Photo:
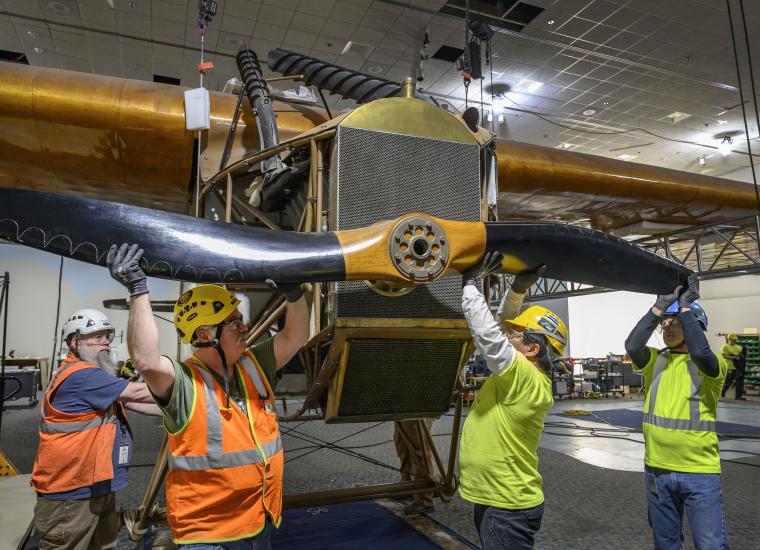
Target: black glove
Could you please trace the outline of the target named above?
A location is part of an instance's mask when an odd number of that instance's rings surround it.
[[[546,264],[541,264],[536,269],[516,276],[511,286],[511,290],[524,295],[538,280],[542,276],[546,269]]]
[[[276,283],[271,279],[266,279],[265,284],[270,288],[280,293],[285,296],[288,302],[296,302],[302,297],[304,293],[299,283]]]
[[[503,260],[503,255],[499,252],[486,252],[481,261],[462,272],[462,283],[463,287],[469,285],[476,285],[479,277],[485,277],[496,270],[501,264]]]
[[[132,297],[148,293],[147,281],[147,277],[138,264],[143,255],[143,249],[138,248],[137,244],[130,245],[123,243],[117,250],[117,245],[112,245],[108,253],[106,262],[111,274],[112,278],[127,288]]]
[[[679,303],[679,308],[689,308],[692,303],[700,298],[699,287],[699,280],[696,273],[691,273],[687,278],[688,286],[678,299]]]
[[[663,295],[658,295],[655,302],[654,307],[664,312],[677,300],[681,291],[683,286],[679,285],[672,293]]]

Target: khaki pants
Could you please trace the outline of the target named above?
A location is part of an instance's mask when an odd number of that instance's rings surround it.
[[[38,496],[34,514],[34,523],[39,536],[39,550],[55,549],[78,550],[116,548],[116,541],[118,533],[118,519],[116,510],[114,492],[88,499],[78,500],[52,501]]]
[[[418,420],[402,420],[394,422],[394,441],[400,461],[401,481],[434,478],[432,452],[418,424]],[[417,493],[414,497],[415,503],[426,507],[431,507],[435,504],[433,492]],[[430,430],[434,419],[421,419]],[[419,464],[415,469],[415,463],[410,456],[414,454]]]

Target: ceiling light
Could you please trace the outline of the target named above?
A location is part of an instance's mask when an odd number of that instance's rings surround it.
[[[40,54],[44,53],[45,51],[43,48],[39,47],[34,47],[33,49],[35,53]]]
[[[700,156],[698,159],[698,162],[700,166],[705,166],[706,162],[706,160],[704,156]]]
[[[491,111],[489,111],[487,115],[487,120],[488,122],[492,122],[493,118],[493,112]]]
[[[245,40],[239,37],[231,35],[228,35],[223,38],[223,44],[224,44],[233,48],[239,48],[245,44]]]
[[[603,104],[604,107],[609,106],[609,101],[604,101]]]
[[[692,115],[676,111],[666,116],[665,118],[675,124],[691,116]]]
[[[557,147],[565,149],[570,149],[572,146],[572,144],[564,142],[565,143],[562,143]]]
[[[498,118],[498,122],[500,123],[504,123],[504,116],[503,114],[499,114]]]
[[[586,109],[581,113],[585,116],[591,116],[596,114],[598,110],[591,108],[588,109]]]
[[[367,68],[367,72],[371,74],[378,74],[382,73],[384,69],[380,66],[378,65],[374,65]]]
[[[556,22],[552,19],[549,19],[547,22],[548,25],[552,25]]]
[[[728,121],[726,120],[717,120],[717,124],[720,125],[727,124]]]
[[[633,160],[633,159],[637,158],[637,155],[633,155],[624,153],[625,154],[618,155],[616,158],[620,160],[627,161]]]
[[[526,79],[519,82],[516,86],[515,91],[519,92],[532,93],[539,89],[544,84],[541,82]]]
[[[34,31],[30,30],[29,29],[26,33],[30,38],[34,39],[38,39],[40,36],[40,34]]]
[[[731,153],[732,144],[733,140],[730,136],[724,136],[721,142],[718,146],[718,150],[722,156],[726,156]]]

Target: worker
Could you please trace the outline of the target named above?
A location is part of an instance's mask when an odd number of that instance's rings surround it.
[[[541,476],[538,471],[537,447],[543,430],[545,416],[553,404],[550,375],[553,358],[563,353],[567,340],[567,330],[562,320],[546,308],[534,305],[512,319],[510,304],[519,306],[522,298],[514,295],[506,299],[502,312],[509,320],[500,323],[495,320],[477,283],[478,277],[487,276],[501,265],[502,254],[487,252],[481,263],[463,272],[463,310],[476,346],[485,359],[491,374],[481,388],[466,418],[460,443],[460,496],[474,504],[474,520],[484,550],[500,548],[528,549],[533,547],[535,536],[540,527],[544,508]]]
[[[69,353],[52,375],[41,403],[40,440],[32,471],[31,484],[37,492],[34,520],[41,549],[64,548],[115,548],[118,530],[115,492],[126,487],[128,466],[133,454],[132,434],[123,407],[143,414],[162,415],[145,384],[130,383],[113,375],[115,365],[110,353],[110,345],[114,336],[114,328],[106,315],[96,309],[81,309],[74,312],[64,324],[63,336],[69,348]]]
[[[430,446],[425,431],[430,432],[433,422],[433,418],[409,419],[394,421],[394,442],[400,462],[400,472],[402,481],[434,479],[432,450]],[[412,497],[403,497],[399,500],[411,501],[402,509],[403,513],[408,515],[434,512],[434,493],[429,491],[415,493]]]
[[[284,366],[306,342],[308,335],[308,309],[300,285],[267,283],[286,296],[286,324],[275,336],[251,347],[246,344],[248,329],[238,308],[240,301],[234,294],[219,286],[206,284],[192,288],[181,295],[174,308],[174,325],[182,342],[193,344],[194,355],[182,363],[175,363],[159,354],[159,338],[149,299],[146,277],[139,265],[143,252],[136,245],[111,246],[107,260],[112,276],[130,291],[128,346],[133,362],[161,406],[168,435],[167,517],[175,543],[198,549],[237,547],[269,549],[272,529],[281,523],[283,454],[273,391],[276,371]]]
[[[738,343],[738,336],[734,333],[727,334],[727,343],[721,347],[721,356],[727,361],[728,369],[725,382],[720,395],[724,398],[732,383],[735,383],[735,399],[740,400],[747,400],[743,397],[744,389],[744,382],[746,349]]]
[[[658,296],[653,306],[636,325],[626,341],[625,348],[633,363],[633,368],[643,373],[646,386],[644,406],[643,432],[645,443],[645,478],[649,520],[656,550],[681,549],[683,544],[682,518],[684,506],[689,518],[694,544],[697,549],[728,549],[720,473],[721,469],[716,424],[716,409],[727,368],[726,360],[711,351],[704,333],[707,329],[707,314],[696,301],[699,297],[699,282],[696,274],[691,274],[685,291],[680,286],[672,293]],[[663,340],[666,347],[660,351],[646,345],[657,324],[662,327]]]

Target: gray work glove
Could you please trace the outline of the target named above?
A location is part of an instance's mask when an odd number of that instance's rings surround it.
[[[138,264],[143,255],[143,249],[140,249],[137,244],[129,245],[124,243],[117,249],[116,244],[112,245],[108,253],[106,263],[108,267],[112,278],[127,288],[131,297],[137,296],[143,294],[148,293],[147,281],[147,277]]]
[[[541,264],[536,269],[516,276],[511,286],[511,290],[524,295],[538,280],[542,276],[546,269],[546,264]]]
[[[477,281],[479,277],[485,277],[498,269],[503,260],[503,255],[499,252],[486,252],[481,261],[462,272],[462,286],[473,285],[477,285]]]
[[[691,273],[688,277],[687,281],[688,285],[686,289],[678,299],[679,303],[679,308],[687,308],[700,297],[699,288],[699,280],[696,273]]]
[[[265,284],[270,288],[285,296],[288,302],[296,302],[302,297],[304,293],[299,283],[276,283],[271,279],[266,279]]]
[[[679,285],[673,292],[668,294],[662,295],[658,295],[655,302],[654,307],[664,312],[677,300],[682,290],[683,286]]]

